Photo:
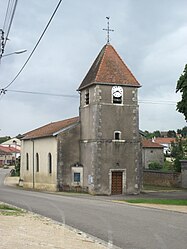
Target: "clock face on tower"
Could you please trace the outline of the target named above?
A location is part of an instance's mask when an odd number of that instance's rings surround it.
[[[112,89],[112,95],[117,98],[120,98],[122,96],[123,92],[123,88],[120,86],[113,86]]]

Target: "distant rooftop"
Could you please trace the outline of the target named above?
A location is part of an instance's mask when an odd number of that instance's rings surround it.
[[[158,137],[154,139],[155,144],[156,143],[163,144],[171,144],[173,141],[175,144],[176,140],[175,138],[162,137]]]
[[[153,142],[150,140],[142,140],[142,147],[145,148],[163,148],[163,146],[161,144]]]

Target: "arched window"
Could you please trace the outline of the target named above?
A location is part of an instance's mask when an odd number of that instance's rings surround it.
[[[119,131],[114,131],[114,140],[121,140],[121,132]]]
[[[48,155],[48,166],[49,174],[53,173],[52,172],[52,156],[50,152]]]
[[[26,155],[26,170],[29,170],[29,156],[27,152]]]
[[[39,155],[40,154],[36,153],[36,172],[39,172]]]

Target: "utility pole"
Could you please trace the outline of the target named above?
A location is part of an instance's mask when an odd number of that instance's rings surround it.
[[[5,42],[4,33],[4,32],[1,28],[0,30],[0,61],[1,59],[1,58],[4,52],[4,47],[5,45],[4,40]]]

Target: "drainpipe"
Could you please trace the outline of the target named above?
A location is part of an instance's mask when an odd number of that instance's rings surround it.
[[[35,187],[35,177],[34,172],[35,174],[34,167],[34,140],[31,140],[33,144],[33,180],[32,178],[33,182],[33,190]]]

